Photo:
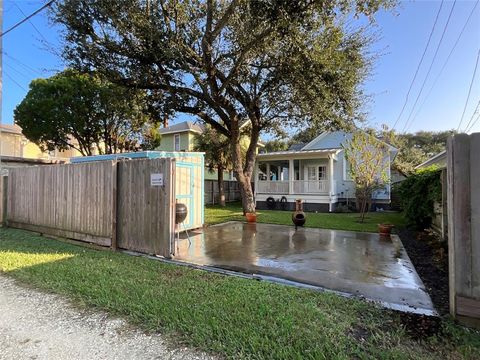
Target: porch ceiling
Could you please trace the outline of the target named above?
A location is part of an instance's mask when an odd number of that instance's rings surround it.
[[[343,149],[338,148],[334,148],[330,149],[307,150],[303,151],[282,151],[259,154],[258,153],[257,158],[259,161],[266,160],[276,160],[299,159],[326,158],[331,154],[336,155]]]

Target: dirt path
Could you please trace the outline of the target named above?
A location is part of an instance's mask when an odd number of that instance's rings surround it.
[[[89,311],[80,311],[59,296],[25,288],[18,285],[10,278],[0,274],[0,359],[176,359],[208,359],[212,357],[184,348],[174,350],[160,334],[147,335],[140,331],[132,329],[124,320],[109,318],[106,313]]]

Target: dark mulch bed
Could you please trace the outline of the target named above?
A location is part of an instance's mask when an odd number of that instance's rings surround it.
[[[418,232],[406,229],[400,229],[398,233],[407,252],[411,260],[423,282],[436,308],[441,315],[448,314],[449,310],[448,268],[448,252],[445,242],[440,242],[435,235],[427,232]]]

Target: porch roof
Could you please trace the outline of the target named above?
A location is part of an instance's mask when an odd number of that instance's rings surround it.
[[[339,148],[331,148],[329,149],[303,150],[304,151],[281,151],[266,153],[262,153],[257,155],[257,160],[272,160],[293,159],[291,158],[298,159],[304,159],[320,157],[324,158],[327,155],[331,154],[336,155],[343,149]]]

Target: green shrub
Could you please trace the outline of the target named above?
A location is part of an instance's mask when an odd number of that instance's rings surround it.
[[[415,174],[410,176],[405,180],[396,186],[395,190],[399,195],[403,211],[408,225],[416,227],[418,229],[428,228],[431,224],[434,213],[434,201],[441,201],[441,184],[440,175],[441,171],[436,166],[420,170]]]

